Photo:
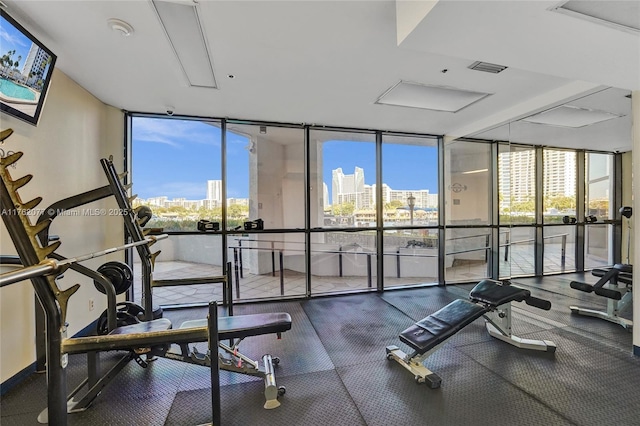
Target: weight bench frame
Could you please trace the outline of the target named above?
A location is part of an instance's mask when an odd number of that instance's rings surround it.
[[[435,322],[439,322],[438,315],[446,310],[455,310],[461,305],[467,306],[469,313],[463,320],[461,324],[455,325],[445,332],[442,339],[435,338],[436,343],[423,352],[416,349],[413,353],[407,354],[395,345],[386,346],[386,357],[390,360],[394,360],[414,375],[415,383],[424,384],[433,389],[440,388],[442,380],[438,375],[426,367],[423,363],[429,356],[435,352],[460,330],[480,317],[484,317],[486,321],[486,329],[491,336],[522,349],[533,350],[554,353],[557,347],[552,341],[527,339],[512,335],[512,318],[511,301],[520,301],[539,308],[548,310],[551,306],[548,302],[531,296],[529,291],[515,286],[510,287],[522,291],[519,297],[506,303],[494,304],[489,300],[474,292],[480,285],[488,286],[489,290],[493,286],[511,285],[489,280],[482,280],[470,293],[470,300],[462,299],[455,300],[437,312],[425,318],[404,331],[401,335],[401,339],[410,346],[412,345],[402,335],[418,326],[423,322],[435,317]]]
[[[602,319],[619,325],[629,331],[633,328],[633,321],[619,316],[619,314],[632,305],[632,266],[624,264],[617,264],[607,269],[598,268],[592,271],[593,275],[601,278],[593,285],[573,280],[570,284],[571,288],[589,293],[594,292],[598,295],[607,298],[607,307],[606,311],[576,306],[573,305],[569,307],[572,313]]]

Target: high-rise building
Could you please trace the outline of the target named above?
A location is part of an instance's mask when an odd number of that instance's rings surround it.
[[[220,205],[222,201],[222,180],[207,180],[207,185],[206,200],[212,200],[218,204],[216,205]]]
[[[340,167],[332,171],[332,205],[337,205],[342,204],[353,203],[356,209],[363,209],[365,204],[364,171],[362,168],[356,166],[353,174],[349,175],[345,175]]]
[[[28,54],[21,72],[25,79],[31,83],[44,78],[50,57],[48,53],[43,50],[33,42]]]

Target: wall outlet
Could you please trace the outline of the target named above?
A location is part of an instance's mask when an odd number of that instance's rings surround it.
[[[95,303],[94,299],[90,298],[89,301],[89,311],[93,311],[95,307]]]

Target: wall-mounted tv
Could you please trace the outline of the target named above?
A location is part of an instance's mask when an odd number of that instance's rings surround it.
[[[11,115],[36,126],[45,101],[47,91],[56,60],[56,56],[30,33],[13,19],[5,11],[0,9],[0,105],[2,112]]]

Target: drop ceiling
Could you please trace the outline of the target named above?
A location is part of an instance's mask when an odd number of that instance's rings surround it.
[[[200,1],[172,0],[178,3],[195,4],[211,56],[217,88],[189,87],[151,1],[6,1],[7,11],[58,54],[57,67],[103,102],[128,111],[164,113],[170,105],[177,115],[221,117],[447,135],[454,137],[488,135],[500,126],[565,103],[615,113],[624,117],[598,124],[607,126],[595,137],[584,137],[592,126],[585,126],[581,135],[529,123],[536,128],[524,133],[520,142],[603,150],[602,137],[606,137],[610,146],[622,151],[631,150],[630,100],[624,96],[631,90],[640,90],[640,36],[551,11],[560,2],[538,1],[438,1],[424,17],[415,16],[405,37],[398,44],[398,29],[403,25],[396,1]],[[375,100],[400,81],[492,94],[454,113],[380,104]],[[130,23],[136,31],[129,37],[120,36],[106,25],[110,17]],[[467,68],[478,60],[508,67],[497,75]]]

